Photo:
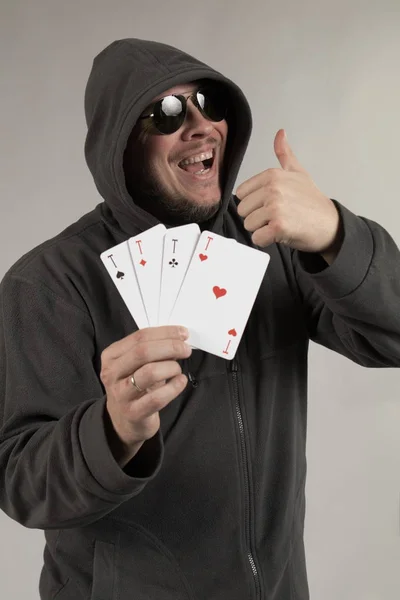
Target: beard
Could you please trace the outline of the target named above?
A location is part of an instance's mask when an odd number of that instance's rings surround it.
[[[133,172],[131,169],[125,169],[127,188],[134,202],[144,210],[150,213],[166,225],[175,226],[192,223],[204,224],[209,222],[217,213],[221,205],[221,198],[208,205],[202,205],[190,200],[184,196],[177,193],[174,194],[164,189],[160,181],[153,177],[149,171],[143,164]]]

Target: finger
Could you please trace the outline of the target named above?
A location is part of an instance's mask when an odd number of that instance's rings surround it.
[[[143,390],[145,390],[155,385],[170,379],[182,373],[181,367],[177,361],[168,360],[170,361],[164,361],[152,363],[149,363],[139,368],[134,374],[136,384]],[[132,390],[132,383],[129,376],[128,381]]]
[[[188,380],[184,374],[179,374],[158,389],[152,390],[142,396],[136,401],[131,403],[129,409],[130,417],[135,421],[140,421],[163,409],[166,405],[176,398],[186,387]]]
[[[289,171],[307,173],[307,172],[302,166],[296,157],[292,149],[287,140],[287,137],[284,129],[280,129],[277,133],[275,137],[274,144],[274,150],[279,162],[281,166],[285,171]]]
[[[267,224],[271,219],[271,215],[266,207],[261,207],[253,212],[244,220],[243,225],[247,231],[254,232]]]
[[[192,349],[188,344],[183,341],[175,339],[168,339],[166,340],[157,340],[149,342],[144,342],[137,344],[131,349],[130,349],[114,363],[111,367],[116,369],[115,374],[115,379],[119,380],[130,376],[144,365],[161,361],[175,360],[187,358],[191,355]]]
[[[258,229],[253,233],[251,237],[254,244],[259,247],[264,248],[270,245],[275,242],[275,234],[271,225],[268,224]]]
[[[254,211],[264,205],[266,201],[265,196],[265,187],[260,187],[251,193],[242,200],[239,204],[237,208],[237,212],[241,217],[245,218]]]
[[[275,188],[278,181],[285,181],[286,176],[283,177],[283,170],[279,168],[269,168],[264,171],[252,177],[241,184],[236,191],[236,196],[239,201],[239,205],[247,199],[250,195],[267,187],[268,185],[275,184]]]
[[[266,177],[266,173],[264,170],[262,173],[258,173],[242,183],[236,190],[236,194],[237,198],[241,201],[251,194],[253,192],[257,190],[262,187],[265,182]]]
[[[160,340],[174,339],[179,340],[184,340],[188,338],[189,334],[188,330],[185,327],[175,326],[165,326],[144,328],[136,331],[122,339],[110,345],[104,352],[107,356],[108,359],[113,360],[132,350],[135,345],[145,342],[150,342]]]

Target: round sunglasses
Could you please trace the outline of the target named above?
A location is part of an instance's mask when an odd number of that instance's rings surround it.
[[[218,122],[222,121],[225,117],[227,112],[226,103],[221,93],[216,90],[206,89],[203,88],[192,94],[187,98],[182,95],[169,95],[161,99],[154,103],[151,114],[141,116],[138,120],[152,118],[155,127],[160,134],[167,135],[175,132],[183,125],[187,112],[187,103],[190,98],[193,103],[205,118],[211,121]]]

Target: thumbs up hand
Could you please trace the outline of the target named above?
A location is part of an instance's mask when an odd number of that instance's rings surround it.
[[[244,220],[244,228],[252,233],[252,241],[262,248],[274,243],[281,243],[303,252],[320,253],[330,265],[333,261],[341,245],[342,237],[339,214],[333,201],[319,190],[308,173],[301,165],[292,150],[287,140],[285,132],[282,128],[277,132],[274,142],[274,151],[282,168],[271,168],[256,175],[244,182],[237,188],[236,195],[239,200],[238,213]]]

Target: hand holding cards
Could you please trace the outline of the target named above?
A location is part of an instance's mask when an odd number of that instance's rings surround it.
[[[198,225],[194,224],[168,229],[160,224],[102,253],[101,258],[139,328],[171,324],[182,325],[188,328],[190,335],[187,342],[194,347],[227,359],[234,357],[270,259],[268,254],[208,231],[200,232]]]
[[[188,330],[177,326],[164,326],[138,330],[115,342],[102,351],[100,377],[106,393],[106,413],[111,421],[113,427],[107,427],[109,445],[114,458],[123,469],[137,453],[144,442],[154,437],[160,427],[160,419],[159,412],[184,391],[188,381],[187,376],[183,374],[179,361],[191,356],[192,348],[187,344]]]

